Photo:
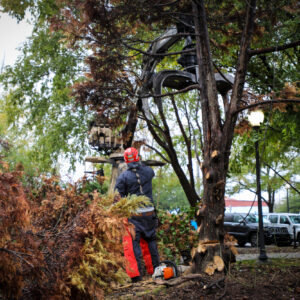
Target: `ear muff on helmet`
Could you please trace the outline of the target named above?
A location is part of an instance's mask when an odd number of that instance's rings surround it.
[[[137,149],[133,148],[135,147],[129,147],[131,148],[127,148],[124,153],[124,159],[126,163],[137,162],[139,161],[139,157]]]

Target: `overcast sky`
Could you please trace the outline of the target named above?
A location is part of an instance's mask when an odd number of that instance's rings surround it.
[[[17,48],[23,44],[27,37],[31,35],[32,26],[25,21],[18,22],[7,14],[0,13],[0,39],[1,43],[0,52],[0,67],[4,61],[4,65],[9,65],[14,63],[17,57],[19,52],[18,52]]]

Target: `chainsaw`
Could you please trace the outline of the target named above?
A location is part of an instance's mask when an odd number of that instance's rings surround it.
[[[162,261],[158,267],[156,267],[152,276],[153,279],[162,279],[167,280],[173,278],[178,277],[178,271],[177,267],[175,263],[171,261],[165,260],[166,261]]]

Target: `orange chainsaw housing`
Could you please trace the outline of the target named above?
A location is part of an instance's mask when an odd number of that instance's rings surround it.
[[[164,279],[169,279],[173,277],[174,277],[175,273],[174,275],[174,271],[172,267],[167,267],[163,269],[163,270]]]

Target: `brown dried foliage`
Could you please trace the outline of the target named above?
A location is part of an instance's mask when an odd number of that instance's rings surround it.
[[[19,179],[22,173],[18,172],[6,173],[0,173],[0,295],[5,299],[96,299],[101,299],[107,290],[121,282],[128,279],[124,269],[123,247],[121,243],[125,228],[126,214],[120,210],[112,209],[112,198],[101,199],[97,193],[92,195],[78,193],[76,186],[69,186],[65,189],[61,188],[56,178],[44,179],[40,189],[36,195],[25,192]]]
[[[189,1],[172,2],[161,0],[150,1],[88,0],[81,1],[71,0],[57,0],[57,4],[61,7],[60,13],[51,20],[51,29],[56,30],[63,30],[67,44],[72,47],[76,47],[77,41],[92,53],[85,60],[88,69],[85,75],[86,80],[74,85],[73,92],[78,102],[89,107],[113,121],[116,127],[124,123],[129,112],[136,109],[133,99],[136,91],[136,87],[142,85],[140,75],[135,73],[135,64],[142,64],[142,51],[147,51],[150,44],[151,35],[143,43],[140,31],[151,32],[153,25],[157,31],[168,27],[175,20],[169,13],[171,6],[176,16],[177,11],[185,12],[190,5]]]
[[[244,119],[240,121],[237,125],[234,130],[235,133],[239,135],[247,134],[249,136],[252,129],[252,128],[248,121]]]

